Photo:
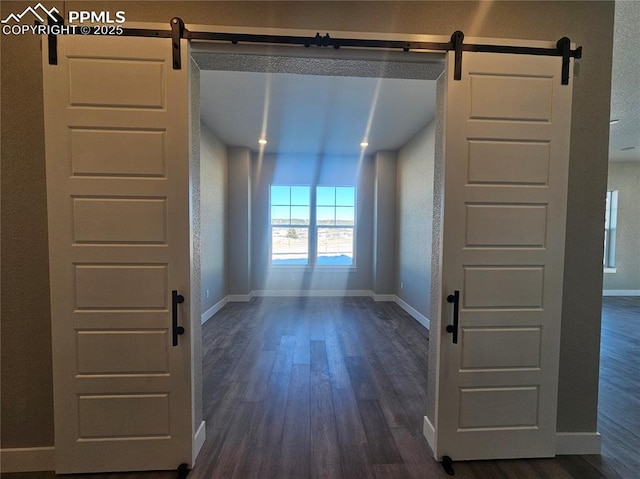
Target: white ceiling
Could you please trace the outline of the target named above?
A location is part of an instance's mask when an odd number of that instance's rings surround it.
[[[245,146],[255,150],[260,149],[257,140],[264,135],[267,139],[266,152],[306,154],[359,155],[361,150],[360,144],[365,138],[370,143],[365,152],[372,153],[382,150],[395,150],[402,146],[435,116],[436,82],[427,80],[409,80],[389,78],[337,77],[330,76],[222,71],[205,71],[201,72],[201,118],[227,146]]]
[[[617,0],[615,6],[615,20],[612,77],[611,108],[611,119],[619,119],[619,123],[610,126],[610,151],[609,156],[612,161],[640,161],[640,5],[639,1],[623,1]]]

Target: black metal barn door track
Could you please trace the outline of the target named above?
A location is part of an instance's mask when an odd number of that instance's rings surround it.
[[[161,30],[130,28],[123,28],[121,36],[171,38],[172,44],[173,69],[182,69],[180,39],[204,41],[239,43],[254,43],[300,45],[306,47],[330,47],[337,49],[344,47],[369,48],[393,50],[408,52],[414,50],[443,51],[455,51],[454,80],[460,80],[462,76],[462,68],[463,52],[468,51],[562,57],[562,68],[561,83],[567,86],[569,82],[569,74],[570,58],[580,59],[582,55],[582,46],[572,50],[570,39],[565,37],[558,40],[555,48],[526,47],[520,46],[474,44],[464,44],[464,32],[458,31],[453,33],[449,42],[423,42],[384,40],[373,40],[342,38],[333,38],[327,33],[323,36],[318,32],[314,37],[306,36],[244,34],[189,31],[182,20],[176,16],[170,22],[171,30]],[[49,35],[49,64],[57,64],[57,46],[56,35]],[[55,24],[60,26],[64,21],[60,17]]]

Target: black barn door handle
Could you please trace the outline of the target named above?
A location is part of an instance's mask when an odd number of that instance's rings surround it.
[[[453,325],[446,325],[446,332],[453,333],[452,342],[457,345],[458,341],[458,333],[459,311],[459,291],[455,290],[453,295],[448,295],[447,300],[448,303],[453,303],[454,308],[453,311]]]
[[[184,303],[184,296],[180,295],[177,290],[172,290],[172,326],[173,342],[173,346],[178,346],[178,336],[184,334],[185,330],[184,327],[178,325],[178,304]]]

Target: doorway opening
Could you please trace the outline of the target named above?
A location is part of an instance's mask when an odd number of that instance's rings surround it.
[[[386,428],[387,436],[369,439],[395,462],[399,453],[390,427],[398,426],[430,457],[421,431],[426,399],[433,195],[436,154],[436,83],[445,66],[443,54],[400,54],[366,51],[309,51],[282,47],[257,48],[239,45],[228,48],[210,45],[194,48],[192,75],[199,77],[200,130],[192,137],[200,139],[202,284],[204,383],[203,407],[214,447],[237,449],[244,440],[223,428],[218,417],[233,415],[235,427],[252,417],[259,420],[251,433],[265,449],[289,440],[303,445],[312,436],[292,436],[286,421],[306,422],[324,411],[305,410],[321,403],[297,404],[302,394],[315,394],[330,411],[323,434],[340,442],[377,435]],[[208,384],[213,377],[224,385],[217,390]],[[229,353],[230,342],[236,343],[238,353]],[[296,467],[282,458],[279,467]]]

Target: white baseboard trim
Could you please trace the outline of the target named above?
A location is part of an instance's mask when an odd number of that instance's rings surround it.
[[[228,296],[226,296],[219,301],[213,306],[206,311],[201,315],[201,324],[203,324],[216,314],[225,305],[229,302]]]
[[[420,313],[414,308],[400,298],[396,296],[395,301],[398,305],[408,313],[417,321],[428,330],[430,327],[430,323],[429,319]]]
[[[396,302],[396,298],[395,294],[377,294],[373,292],[371,292],[371,297],[377,302]]]
[[[556,455],[597,455],[601,454],[601,435],[597,432],[580,432],[576,433],[564,432],[556,432]]]
[[[596,432],[582,433],[570,433],[556,432],[556,455],[597,455],[601,454],[601,434]],[[427,441],[432,451],[435,451],[435,429],[427,416],[424,416],[423,429],[423,435]]]
[[[192,468],[196,464],[197,458],[201,450],[206,439],[206,432],[205,421],[202,421],[194,437],[193,446]]]
[[[434,453],[435,449],[435,429],[427,416],[424,416],[423,429],[423,435],[427,441],[429,446]]]
[[[640,296],[640,290],[603,290],[603,296]]]
[[[313,290],[256,290],[252,291],[252,296],[261,297],[371,297],[372,293],[370,290],[319,290],[315,289]]]
[[[430,324],[430,320],[395,294],[377,294],[370,290],[297,290],[252,290],[249,294],[243,295],[229,295],[224,299],[202,315],[202,322],[206,322],[205,316],[211,317],[217,310],[210,314],[212,310],[220,305],[220,309],[224,304],[219,305],[223,301],[228,302],[248,302],[254,297],[369,297],[378,302],[394,302],[402,308],[424,327],[429,330]]]
[[[227,296],[227,301],[230,302],[249,302],[253,297],[253,291],[248,294],[239,295],[237,294],[231,295],[231,294]]]
[[[32,448],[12,448],[0,449],[0,472],[5,473],[26,472],[55,471],[55,447],[34,447]]]

